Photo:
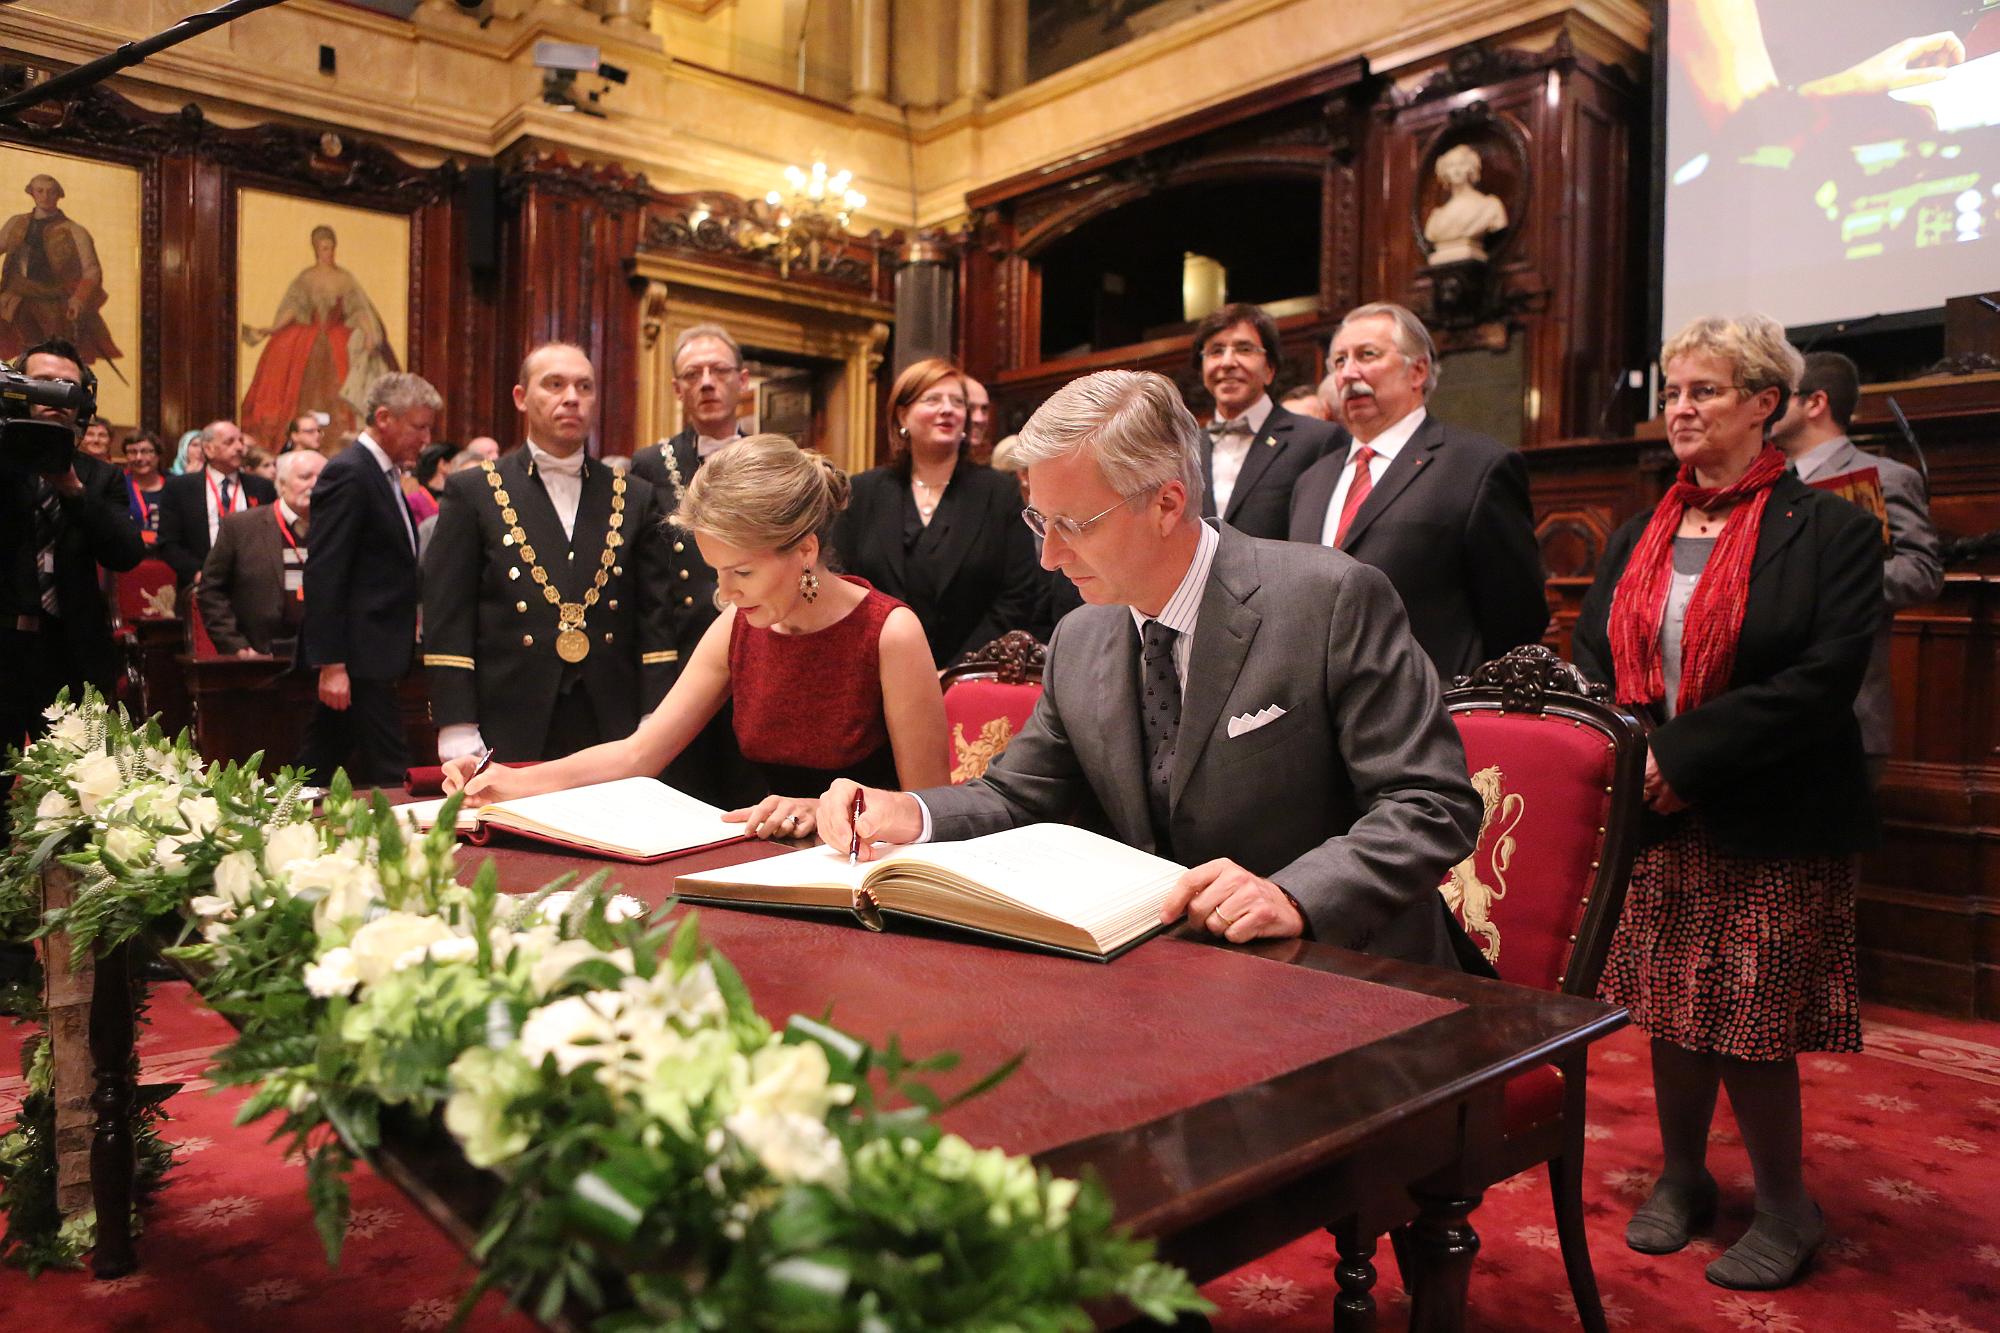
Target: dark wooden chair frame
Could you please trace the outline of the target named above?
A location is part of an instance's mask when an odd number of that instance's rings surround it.
[[[1579,909],[1559,987],[1563,994],[1594,998],[1624,901],[1640,825],[1647,728],[1643,718],[1611,702],[1609,691],[1539,644],[1520,647],[1458,679],[1443,695],[1450,713],[1532,714],[1562,720],[1602,735],[1612,749],[1612,779],[1590,879],[1580,887]],[[1466,1161],[1452,1179],[1433,1182],[1436,1188],[1461,1200],[1476,1201],[1486,1188],[1546,1161],[1563,1262],[1582,1327],[1592,1333],[1605,1333],[1607,1326],[1589,1254],[1582,1202],[1587,1052],[1582,1050],[1554,1063],[1564,1082],[1561,1115],[1513,1136],[1496,1136],[1485,1159]],[[1400,1265],[1414,1251],[1403,1228],[1391,1234]]]
[[[1013,630],[961,658],[939,672],[941,688],[948,690],[952,684],[961,682],[990,681],[1007,684],[1040,684],[1046,659],[1046,646],[1025,630]]]

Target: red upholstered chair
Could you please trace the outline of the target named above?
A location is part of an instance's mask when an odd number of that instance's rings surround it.
[[[1507,982],[1583,996],[1594,995],[1624,898],[1640,812],[1645,749],[1643,724],[1546,647],[1532,645],[1513,650],[1447,690],[1444,698],[1466,747],[1469,771],[1485,807],[1475,852],[1448,873],[1440,888],[1470,937]],[[1456,1182],[1472,1196],[1540,1162],[1547,1162],[1561,1251],[1582,1325],[1594,1333],[1606,1327],[1585,1238],[1581,1193],[1584,1143],[1586,1056],[1580,1051],[1573,1059],[1517,1077],[1503,1090],[1501,1135],[1488,1159],[1468,1164],[1469,1177]]]
[[[976,779],[1022,727],[1040,698],[1045,647],[1025,631],[1012,631],[940,672],[949,732],[951,781],[956,784]]]
[[[128,623],[142,619],[169,618],[177,613],[175,571],[163,560],[149,556],[131,570],[115,575],[116,599],[120,621]]]

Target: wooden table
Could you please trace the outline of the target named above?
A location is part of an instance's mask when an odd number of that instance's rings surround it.
[[[944,1122],[976,1142],[1027,1152],[1059,1175],[1094,1171],[1108,1190],[1121,1222],[1158,1241],[1163,1257],[1207,1281],[1318,1229],[1332,1230],[1340,1256],[1337,1330],[1373,1328],[1376,1237],[1412,1219],[1412,1330],[1459,1330],[1478,1239],[1469,1219],[1480,1198],[1451,1186],[1499,1134],[1502,1090],[1510,1077],[1573,1054],[1624,1025],[1625,1012],[1599,1003],[1293,940],[1237,948],[1168,937],[1105,965],[942,939],[910,940],[801,919],[703,906],[705,933],[742,972],[766,1017],[780,1022],[787,991],[834,1004],[834,1024],[872,1041],[898,1030],[911,1050],[916,1028],[966,1055],[965,1079],[1025,1045],[1031,1054],[1018,1075],[957,1113],[976,1124]],[[1101,1121],[1088,1099],[1052,1115],[1037,1100],[1035,1041],[1069,1043],[1094,1014],[1067,1011],[1057,1018],[992,1001],[1025,988],[1074,982],[1103,1009],[1174,1009],[1177,1027],[1131,1033],[1131,1041],[1155,1053],[1156,1089],[1137,1089],[1138,1102],[1203,1076],[1201,1052],[1185,1044],[1190,1029],[1241,1026],[1271,1043],[1270,982],[1237,999],[1237,1013],[1186,1012],[1187,997],[1152,991],[1143,965],[1169,959],[1186,969],[1190,987],[1219,964],[1266,960],[1322,975],[1331,1000],[1379,1036],[1282,1072],[1197,1091],[1161,1114],[1064,1138],[1063,1126]],[[514,844],[467,851],[468,870],[491,854],[509,891],[531,891],[563,872],[593,873],[604,863]],[[670,896],[672,875],[746,858],[737,847],[665,865],[612,867],[613,882],[653,905]],[[918,996],[893,996],[899,950],[923,952],[914,974],[957,982]],[[862,977],[872,956],[879,984],[814,993],[795,976],[805,956],[838,980]],[[964,1013],[932,1013],[962,986],[974,999]],[[1373,986],[1409,997],[1407,1022]],[[1290,1015],[1302,1033],[1319,1019]]]

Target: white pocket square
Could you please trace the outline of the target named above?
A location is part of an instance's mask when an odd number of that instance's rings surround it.
[[[1227,736],[1233,739],[1263,727],[1285,715],[1287,710],[1280,706],[1272,704],[1254,713],[1241,714],[1230,718],[1227,727]]]

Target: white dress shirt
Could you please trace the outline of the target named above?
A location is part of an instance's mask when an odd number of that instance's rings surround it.
[[[208,483],[205,487],[209,541],[212,548],[218,538],[221,518],[249,507],[244,487],[244,473],[240,468],[224,477],[213,469],[203,470]],[[226,480],[231,490],[230,502],[226,509],[221,506],[221,487]]]
[[[356,444],[367,449],[387,478],[399,502],[398,509],[404,522],[412,551],[416,551],[418,545],[414,523],[407,500],[402,491],[400,479],[400,468],[391,460],[383,449],[365,430],[356,439]]]
[[[1241,417],[1225,419],[1225,423],[1240,422],[1248,426],[1248,434],[1234,433],[1211,437],[1211,484],[1215,513],[1219,516],[1225,513],[1244,462],[1273,407],[1272,399],[1265,393]]]
[[[1146,623],[1154,619],[1178,632],[1172,649],[1175,668],[1183,694],[1187,686],[1190,657],[1201,602],[1219,544],[1219,537],[1214,523],[1219,519],[1200,523],[1196,551],[1175,591],[1156,617],[1149,617],[1136,607],[1128,607],[1142,643]],[[914,796],[921,814],[922,826],[917,842],[928,843],[932,836],[932,816],[921,796]]]
[[[734,435],[724,438],[712,438],[697,433],[697,459],[704,461],[717,451],[736,442],[739,437]]]
[[[1358,439],[1349,448],[1349,465],[1345,466],[1332,494],[1322,525],[1321,544],[1334,547],[1343,507],[1352,485],[1356,470],[1351,461],[1363,446],[1375,451],[1367,463],[1371,487],[1379,485],[1385,472],[1427,418],[1426,410],[1419,406],[1364,446]]]
[[[550,454],[528,439],[526,446],[531,460],[568,538],[573,539],[575,522],[580,502],[585,451],[580,447],[567,457]]]

